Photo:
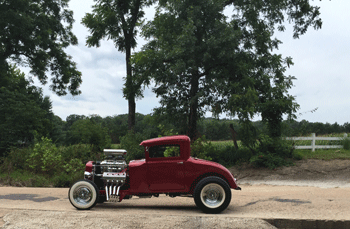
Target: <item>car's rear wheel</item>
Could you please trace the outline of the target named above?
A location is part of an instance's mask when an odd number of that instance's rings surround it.
[[[207,213],[219,213],[226,209],[230,203],[231,199],[231,190],[227,182],[222,179],[218,177],[210,176],[212,177],[206,177],[199,181],[194,190],[194,199],[197,206],[203,211]]]
[[[69,200],[73,206],[80,210],[86,210],[90,209],[95,206],[98,201],[98,195],[99,191],[97,186],[96,185],[96,184],[89,180],[81,180],[74,183],[69,190],[68,196]]]

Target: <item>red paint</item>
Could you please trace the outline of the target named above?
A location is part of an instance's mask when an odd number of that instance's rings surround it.
[[[159,193],[173,193],[192,194],[194,186],[198,178],[202,178],[208,176],[218,176],[226,180],[232,189],[236,189],[238,187],[231,173],[223,166],[217,163],[190,157],[190,140],[188,136],[171,136],[152,139],[144,141],[139,145],[145,146],[145,159],[132,161],[129,164],[129,179],[130,189],[124,191],[131,195]],[[161,145],[180,145],[180,156],[174,157],[150,158],[148,150],[151,147]]]
[[[124,187],[120,191],[120,201],[127,195],[144,195],[164,193],[189,194],[193,194],[194,187],[199,180],[208,176],[216,176],[225,180],[233,190],[234,189],[238,188],[234,178],[227,168],[217,163],[191,157],[190,138],[186,136],[181,135],[177,136],[171,136],[152,139],[144,141],[139,145],[145,146],[145,159],[130,161],[128,168],[128,172],[129,176]],[[172,157],[166,157],[150,158],[150,152],[151,147],[162,146],[172,146],[174,145],[178,146],[180,150],[180,155]],[[86,165],[86,171],[92,172],[92,162],[88,162]]]
[[[93,167],[93,161],[88,161],[86,164],[85,171],[90,172],[91,174]]]

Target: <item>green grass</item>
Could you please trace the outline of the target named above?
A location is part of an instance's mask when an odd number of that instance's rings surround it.
[[[296,149],[295,152],[296,153],[300,155],[304,159],[313,159],[328,160],[343,159],[350,160],[350,150],[340,149],[316,149],[313,153],[311,149],[307,150]]]
[[[350,160],[350,150],[340,149],[316,149],[313,153],[311,149],[295,149],[295,154],[300,156],[303,159],[309,159],[330,160],[341,159]],[[316,145],[342,145],[342,141],[316,141]],[[211,143],[214,145],[224,146],[227,145],[233,145],[233,141],[232,140],[228,140],[226,141],[212,141]],[[311,145],[311,140],[309,141],[303,140],[305,141],[296,141],[296,145]],[[343,137],[343,134],[330,134],[332,135],[323,136],[326,137]],[[239,148],[241,146],[240,141],[238,141]],[[293,141],[289,141],[287,142],[291,142]]]

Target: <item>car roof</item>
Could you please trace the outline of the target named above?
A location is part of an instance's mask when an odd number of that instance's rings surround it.
[[[170,144],[174,143],[174,144],[178,142],[190,142],[190,138],[188,136],[184,135],[176,135],[174,136],[168,136],[156,138],[151,139],[143,141],[140,145],[145,146],[147,146],[157,144]]]

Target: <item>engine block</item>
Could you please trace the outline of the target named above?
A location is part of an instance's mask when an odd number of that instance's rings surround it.
[[[125,183],[127,176],[127,164],[125,160],[125,155],[127,151],[121,149],[115,150],[117,149],[104,149],[104,152],[106,159],[94,165],[94,173],[95,179],[100,179],[103,183],[104,189],[106,192],[106,200],[111,202],[118,201],[119,190],[121,186]]]

